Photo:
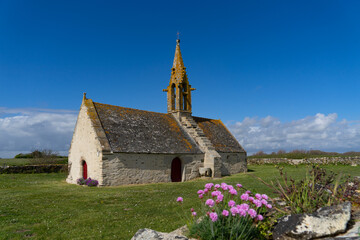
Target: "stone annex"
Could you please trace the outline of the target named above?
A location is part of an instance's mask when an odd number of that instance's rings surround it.
[[[195,90],[189,84],[180,49],[180,41],[178,38],[169,86],[162,91],[167,92],[167,113],[159,113],[93,102],[84,95],[77,120],[69,152],[69,174],[66,182],[75,184],[78,178],[90,178],[98,180],[100,186],[110,186],[126,184],[133,184],[163,182],[176,182],[185,181],[202,176],[219,177],[247,171],[247,159],[246,152],[225,126],[222,121],[192,116],[191,91]]]

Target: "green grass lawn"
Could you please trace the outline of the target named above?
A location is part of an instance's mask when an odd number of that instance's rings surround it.
[[[12,158],[10,159],[0,159],[0,166],[4,166],[5,165],[10,166],[14,166],[31,165],[36,165],[41,163],[35,162],[37,161],[30,158]],[[51,160],[52,162],[50,163],[61,164],[66,164],[67,162],[67,158],[57,158],[53,160]]]
[[[203,188],[207,180],[199,180],[181,183],[167,183],[110,187],[92,188],[68,184],[65,181],[66,176],[62,173],[52,174],[6,174],[0,175],[0,239],[21,239],[25,238],[40,239],[130,239],[138,229],[146,227],[160,231],[169,232],[185,224],[181,217],[184,210],[188,213],[191,207],[197,208],[201,202],[197,199],[197,190]],[[250,190],[271,195],[271,191],[248,174],[252,174],[262,177],[265,181],[269,181],[279,176],[277,169],[270,165],[250,166],[248,173],[235,175],[212,181],[216,183],[225,182],[231,184],[240,183]],[[342,166],[325,166],[331,170],[357,176],[360,172],[360,167]],[[285,170],[294,178],[299,178],[305,175],[306,167],[286,166]],[[183,209],[175,201],[178,196],[182,196],[184,200]]]

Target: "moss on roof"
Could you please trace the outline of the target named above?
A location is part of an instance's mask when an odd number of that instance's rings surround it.
[[[151,153],[202,153],[196,144],[180,126],[176,120],[171,114],[167,114],[140,110],[99,103],[94,102],[94,104],[97,114],[110,145],[110,147],[113,152]]]
[[[193,117],[193,118],[198,125],[203,131],[205,135],[211,142],[214,146],[216,151],[221,152],[245,152],[243,148],[222,122],[221,120],[217,120],[197,117]]]

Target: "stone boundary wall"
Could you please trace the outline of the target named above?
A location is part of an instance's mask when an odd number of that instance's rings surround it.
[[[15,166],[0,166],[0,174],[12,174],[23,173],[27,174],[36,173],[50,173],[67,172],[68,165],[58,164],[54,164],[52,165],[35,165]]]
[[[360,165],[360,156],[356,156],[352,157],[321,157],[315,158],[299,159],[277,158],[248,158],[247,161],[248,165],[254,165],[273,164],[288,164],[292,165],[303,164],[339,164],[350,165],[355,166]]]

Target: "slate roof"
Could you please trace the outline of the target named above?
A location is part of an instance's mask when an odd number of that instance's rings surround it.
[[[194,120],[203,131],[205,135],[211,142],[214,146],[216,151],[219,152],[245,152],[245,151],[239,143],[222,122],[221,120],[216,120],[204,118],[197,117],[193,117]]]
[[[170,114],[159,113],[140,110],[92,102],[95,109],[102,128],[106,136],[112,152],[139,153],[189,153],[193,154],[202,153],[194,141],[189,136],[179,125],[175,118]],[[93,123],[96,116],[91,116]]]

